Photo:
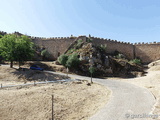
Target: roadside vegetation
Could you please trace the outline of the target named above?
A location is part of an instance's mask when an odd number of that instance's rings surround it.
[[[64,66],[69,68],[70,69],[78,67],[78,66],[80,62],[80,61],[77,54],[65,55],[67,54],[63,54],[58,58],[58,62]]]

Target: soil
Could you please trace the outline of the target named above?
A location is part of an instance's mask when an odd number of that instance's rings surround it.
[[[110,90],[109,90],[105,87],[97,84],[93,84],[90,86],[87,85],[88,82],[84,80],[84,81],[77,82],[57,83],[41,85],[21,87],[17,87],[11,88],[0,89],[0,97],[1,95],[0,104],[0,120],[47,120],[51,119],[52,107],[52,95],[54,95],[54,116],[55,120],[86,120],[95,113],[106,104],[109,98],[110,94]],[[20,79],[18,74],[13,73],[17,70],[6,67],[4,67],[0,66],[0,82],[6,84],[6,85],[11,84],[18,84],[23,82],[23,76],[20,81],[19,79]],[[39,74],[42,78],[45,74],[39,73]]]
[[[40,71],[32,70],[31,70],[27,68],[26,68],[24,72],[22,69],[10,68],[6,65],[7,66],[0,66],[0,84],[7,85],[12,85],[19,84],[30,83],[36,81],[49,81],[60,80],[69,78],[67,76],[57,75],[53,74]]]

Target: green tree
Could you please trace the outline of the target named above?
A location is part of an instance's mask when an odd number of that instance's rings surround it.
[[[4,59],[10,61],[10,66],[12,69],[13,65],[13,61],[18,61],[19,63],[19,67],[20,65],[20,63],[29,59],[34,55],[33,44],[31,41],[31,39],[26,36],[19,36],[12,34],[6,34],[8,35],[4,35],[1,39],[0,37],[0,52],[1,50],[0,54]]]
[[[18,61],[19,62],[19,66],[20,68],[20,64],[25,61],[30,60],[34,55],[34,48],[33,50],[34,45],[30,38],[27,38],[29,37],[22,35],[24,36],[16,36],[17,38],[16,42],[16,46],[15,50],[16,52],[15,61]]]

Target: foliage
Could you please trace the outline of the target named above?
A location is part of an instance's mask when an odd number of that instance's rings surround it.
[[[31,39],[26,36],[22,35],[24,36],[18,36],[20,37],[16,36],[17,37],[16,46],[16,50],[15,48],[16,52],[16,59],[15,60],[20,62],[21,60],[22,62],[28,60],[32,58],[34,54],[33,45],[34,45],[31,41]]]
[[[66,67],[71,68],[76,68],[78,65],[80,61],[77,54],[73,54],[69,56],[67,62],[66,63]]]
[[[75,49],[72,49],[68,50],[67,54],[70,54],[74,52],[75,51],[77,50]]]
[[[82,43],[83,41],[84,40],[80,39],[79,38],[78,43]]]
[[[27,60],[32,58],[34,54],[33,46],[33,42],[32,44],[31,39],[26,36],[19,36],[12,34],[6,34],[8,35],[4,35],[1,39],[0,37],[0,52],[1,50],[0,55],[6,60],[12,61],[11,62],[11,68],[12,66],[12,62],[14,61],[18,61],[19,63]]]
[[[90,68],[89,66],[89,71],[91,74],[95,73],[96,70],[95,67],[91,66]]]
[[[79,39],[77,44],[76,45],[76,49],[80,48],[82,46],[83,42],[83,40],[81,39]]]
[[[0,35],[0,38],[4,37],[2,36],[4,35]]]
[[[139,59],[134,59],[130,61],[130,63],[139,64],[141,64],[141,60]]]
[[[62,55],[58,57],[58,62],[64,66],[66,66],[66,63],[68,59],[68,56],[64,54],[62,54]]]
[[[124,55],[119,53],[119,54],[115,56],[117,59],[122,59],[126,57]]]
[[[107,47],[106,45],[102,45],[102,43],[99,47],[99,48],[101,52],[105,52],[105,51]]]
[[[86,42],[90,43],[90,42],[94,41],[92,39],[88,38],[87,38]]]
[[[47,59],[47,57],[48,59],[50,55],[49,52],[45,49],[41,51],[41,56]]]

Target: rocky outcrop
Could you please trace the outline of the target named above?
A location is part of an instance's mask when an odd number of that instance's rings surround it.
[[[117,58],[113,55],[110,55],[106,53],[105,47],[93,45],[92,42],[82,41],[84,40],[77,39],[77,40],[71,48],[66,51],[67,56],[68,55],[76,53],[81,61],[78,68],[75,70],[77,74],[77,70],[79,74],[85,75],[89,76],[90,75],[89,71],[89,67],[94,67],[96,71],[94,74],[96,76],[111,76],[128,77],[133,77],[136,76],[132,74],[133,71],[142,72],[143,72],[143,70],[141,66],[135,64],[131,64],[130,65],[129,60],[127,60],[123,54],[119,54],[121,58]],[[74,70],[72,71],[74,72]]]

